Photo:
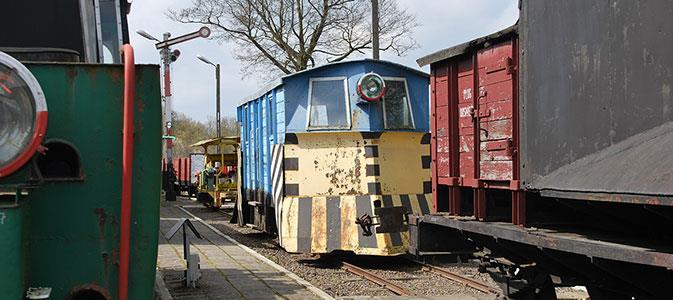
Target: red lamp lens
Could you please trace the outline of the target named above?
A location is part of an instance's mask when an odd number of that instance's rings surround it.
[[[358,92],[360,97],[368,101],[378,101],[384,96],[386,87],[384,79],[380,75],[373,73],[368,73],[361,77],[358,83]]]
[[[41,88],[31,73],[19,62],[0,51],[0,177],[4,177],[15,171],[28,161],[37,149],[46,130],[46,103]]]

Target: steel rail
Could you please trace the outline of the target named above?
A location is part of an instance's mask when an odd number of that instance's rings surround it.
[[[412,296],[416,295],[409,290],[386,279],[366,270],[346,262],[342,262],[342,268],[349,272],[362,277],[370,281],[382,286],[387,289],[396,294],[402,296]]]
[[[499,290],[484,283],[452,272],[445,269],[426,264],[425,263],[415,262],[423,266],[424,271],[431,272],[440,276],[465,285],[478,290],[485,293],[492,294],[498,294]]]

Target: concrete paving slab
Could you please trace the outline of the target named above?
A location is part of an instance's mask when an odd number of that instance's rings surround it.
[[[331,297],[302,279],[232,239],[179,207],[179,202],[174,203],[162,202],[159,238],[158,267],[167,288],[172,298],[177,300],[190,299],[331,299]],[[190,232],[191,243],[190,252],[199,254],[202,277],[197,284],[197,288],[186,288],[182,280],[184,271],[186,267],[183,257],[182,231],[177,232],[170,240],[166,239],[165,235],[180,218],[188,218],[204,239],[199,239]]]

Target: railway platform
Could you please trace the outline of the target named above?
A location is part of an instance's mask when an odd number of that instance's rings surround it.
[[[232,239],[182,208],[183,201],[171,202],[162,201],[157,266],[157,298],[164,299],[332,299],[329,295],[297,276]],[[199,240],[192,234],[190,253],[198,253],[200,260],[200,269],[202,275],[195,288],[185,287],[183,280],[186,264],[183,256],[182,233],[176,234],[168,241],[165,237],[166,233],[182,218],[188,218],[203,238]]]

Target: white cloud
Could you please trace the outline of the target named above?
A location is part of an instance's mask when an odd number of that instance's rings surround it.
[[[404,57],[384,55],[384,58],[402,63],[417,68],[416,59],[439,50],[459,44],[498,31],[514,24],[518,18],[518,0],[473,0],[469,1],[459,0],[433,0],[427,1],[399,0],[400,5],[404,6],[412,13],[416,15],[421,26],[417,29],[415,35],[420,47]],[[430,68],[426,66],[423,70],[428,72]]]
[[[488,34],[514,24],[518,17],[518,0],[398,0],[400,5],[406,8],[416,16],[421,25],[414,33],[420,47],[403,58],[384,53],[383,58],[401,63],[413,67],[417,67],[415,60],[432,52]],[[251,79],[241,80],[241,64],[232,57],[233,45],[221,44],[213,40],[200,40],[192,41],[176,46],[183,53],[173,67],[174,109],[185,113],[198,120],[206,120],[207,116],[215,114],[215,101],[214,68],[196,59],[196,55],[200,54],[221,65],[222,115],[235,116],[235,104],[244,97],[255,92],[264,83]],[[128,20],[131,33],[131,43],[135,46],[137,62],[159,64],[159,55],[154,47],[154,43],[135,34],[136,29],[143,29],[158,38],[167,30],[176,36],[197,30],[199,25],[179,24],[168,19],[164,14],[168,8],[177,9],[189,6],[192,1],[184,0],[135,0]]]

